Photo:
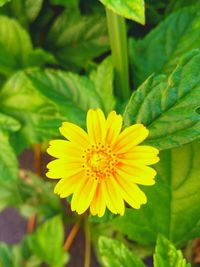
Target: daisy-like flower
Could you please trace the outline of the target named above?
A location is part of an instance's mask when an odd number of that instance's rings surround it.
[[[52,157],[58,158],[47,165],[48,170],[47,177],[60,180],[55,187],[54,192],[62,198],[65,198],[73,194],[71,202],[71,209],[79,214],[84,213],[90,206],[90,211],[92,215],[104,216],[106,206],[112,213],[123,215],[125,210],[125,200],[132,208],[139,209],[141,205],[146,203],[147,199],[145,195],[137,185],[153,185],[156,171],[147,165],[154,164],[159,161],[157,149],[150,146],[138,146],[141,142],[147,138],[149,131],[141,124],[136,124],[126,128],[121,133],[122,125],[122,115],[117,115],[115,111],[111,112],[106,119],[103,113],[100,109],[94,110],[90,109],[87,114],[87,133],[80,127],[72,123],[64,122],[60,128],[60,133],[68,140],[55,140],[50,142],[50,146],[47,151]]]

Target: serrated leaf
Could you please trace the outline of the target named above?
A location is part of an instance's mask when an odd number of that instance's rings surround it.
[[[108,57],[102,63],[98,65],[97,70],[92,72],[90,76],[90,79],[94,82],[96,91],[97,91],[102,100],[102,102],[105,112],[108,113],[112,110],[113,110],[115,104],[113,83],[114,77],[114,71],[111,59],[112,58]]]
[[[16,20],[0,15],[0,49],[3,49],[4,54],[0,54],[3,58],[0,61],[0,63],[6,61],[8,55],[9,64],[7,63],[6,65],[9,71],[15,70],[17,68],[23,67],[25,63],[28,55],[32,50],[32,46],[30,38],[28,34]],[[0,66],[0,70],[4,68],[4,66]],[[5,74],[5,70],[4,69],[3,74]]]
[[[169,77],[161,76],[155,77],[151,77],[140,86],[139,89],[134,92],[125,110],[124,117],[125,126],[135,123],[143,123],[149,129],[150,133],[146,143],[157,147],[161,150],[176,147],[194,140],[200,136],[200,114],[196,111],[200,105],[200,50],[194,50],[183,57],[177,67]]]
[[[135,1],[129,0],[122,0],[118,1],[114,0],[100,0],[106,7],[110,9],[114,12],[124,17],[135,21],[142,24],[145,24],[145,13],[144,0],[133,0]]]
[[[47,42],[46,46],[48,50],[50,50],[65,68],[70,68],[85,67],[87,63],[94,58],[99,56],[103,53],[109,50],[107,31],[106,20],[104,17],[98,16],[82,16],[77,12],[72,12],[69,10],[62,13],[57,19],[53,25],[47,37]]]
[[[68,254],[63,250],[64,234],[63,224],[61,218],[62,217],[57,216],[47,221],[39,227],[38,227],[36,231],[30,238],[30,246],[32,251],[41,259],[51,266],[59,267],[63,267],[66,262],[68,259]]]
[[[109,238],[101,236],[99,239],[99,247],[100,257],[104,267],[122,267],[120,266],[127,267],[145,267],[144,263],[135,255],[122,243],[116,240]]]
[[[101,100],[97,92],[96,92],[94,84],[86,76],[82,76],[68,72],[59,71],[51,70],[47,70],[43,72],[39,71],[31,72],[27,73],[34,86],[44,95],[49,99],[56,104],[60,112],[65,116],[65,120],[71,121],[84,126],[85,116],[86,113],[89,108],[93,108],[102,107]]]
[[[167,239],[160,235],[159,235],[157,239],[157,242],[154,257],[154,267],[191,267],[191,265],[189,263],[187,264],[185,259],[184,259],[181,251],[176,249],[173,244],[168,241]]]
[[[134,81],[137,85],[144,81],[147,77],[153,73],[159,74],[164,73],[169,74],[175,67],[180,58],[184,53],[188,52],[192,49],[199,48],[200,46],[200,30],[199,9],[193,7],[184,9],[172,14],[168,17],[147,35],[144,39],[137,42],[132,39],[130,42],[130,50],[131,62],[133,71],[132,73]]]
[[[14,139],[12,143],[20,150],[27,146],[27,145],[43,141],[58,135],[58,128],[60,125],[63,118],[61,116],[55,104],[44,96],[35,88],[27,77],[23,72],[18,72],[6,82],[0,93],[0,98],[1,104],[0,111],[18,120],[21,124],[21,128],[19,132],[13,137]]]
[[[199,141],[186,145],[181,148],[177,148],[172,150],[165,150],[160,153],[160,162],[156,165],[157,173],[156,184],[149,188],[144,188],[145,193],[147,194],[148,200],[147,204],[139,210],[127,209],[125,215],[114,220],[113,223],[116,227],[131,239],[137,241],[142,244],[155,244],[158,232],[162,234],[176,245],[182,244],[195,237],[199,236],[200,232],[199,224],[200,218],[200,196],[198,193],[200,189],[200,179],[198,179],[200,172],[200,153],[199,155],[200,145]]]

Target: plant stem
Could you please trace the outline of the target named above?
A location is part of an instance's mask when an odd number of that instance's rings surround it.
[[[69,234],[66,239],[66,240],[64,244],[64,249],[65,251],[69,251],[70,248],[79,230],[81,225],[81,219],[82,221],[81,217],[80,219],[72,228]]]
[[[88,221],[88,219],[86,216],[85,221],[85,258],[84,267],[90,267],[91,253],[91,236],[90,225]]]
[[[116,14],[112,11],[106,8],[107,22],[110,42],[112,54],[112,56],[115,72],[115,83],[116,95],[122,100],[126,100],[128,99],[130,95],[129,80],[129,76],[128,57],[127,40],[126,23],[124,18]]]

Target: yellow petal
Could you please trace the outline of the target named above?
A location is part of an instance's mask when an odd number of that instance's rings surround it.
[[[61,198],[65,198],[72,194],[75,191],[81,180],[84,176],[84,172],[83,171],[71,176],[66,178],[62,178],[56,185],[54,189],[54,193],[60,195]]]
[[[93,199],[90,206],[90,210],[92,215],[99,215],[97,216],[101,217],[103,216],[105,212],[106,206],[105,199],[104,201],[102,190],[101,184],[100,182],[97,186],[97,188]]]
[[[118,211],[116,212],[122,216],[123,216],[125,211],[125,207],[121,192],[121,189],[116,182],[115,178],[111,176],[107,181],[107,186],[108,190],[110,193],[110,197],[115,206],[115,209]]]
[[[146,127],[145,127],[141,124],[136,124],[126,128],[119,136],[117,140],[114,145],[114,151],[119,154],[123,153],[128,152],[134,147],[140,143],[145,140],[149,133],[149,132]]]
[[[124,172],[134,177],[144,177],[151,178],[151,179],[155,177],[157,173],[154,169],[148,166],[136,164],[135,165],[134,162],[131,164],[122,164],[119,169]]]
[[[81,148],[86,148],[89,144],[89,139],[87,134],[83,129],[76,125],[72,123],[66,122],[65,121],[59,129],[62,135],[67,139],[75,144]]]
[[[83,168],[81,164],[79,163],[72,163],[62,162],[64,161],[60,159],[56,159],[48,164],[47,167],[50,168],[49,172],[46,173],[47,178],[56,179],[67,177],[74,175],[79,172],[83,170]]]
[[[122,170],[117,170],[117,172],[116,172],[120,177],[122,176],[129,180],[131,182],[137,184],[150,186],[155,184],[155,182],[154,177],[146,177],[145,175],[143,176],[138,176],[131,174],[129,174],[125,172]]]
[[[110,145],[114,143],[117,139],[120,133],[122,126],[122,117],[121,115],[117,115],[115,111],[112,111],[108,116],[106,123],[106,143],[110,144]]]
[[[129,152],[118,155],[118,158],[120,158],[120,162],[124,163],[129,165],[133,163],[137,165],[149,165],[157,163],[159,161],[159,157],[157,156],[159,152],[157,149],[149,146],[136,146]]]
[[[131,206],[136,209],[139,209],[141,205],[146,203],[147,201],[147,199],[144,193],[140,190],[138,186],[132,182],[131,182],[127,179],[121,176],[116,175],[115,177],[118,184],[121,187],[124,200]]]
[[[91,144],[98,144],[99,142],[103,142],[103,141],[105,138],[105,118],[104,113],[99,109],[95,109],[97,110],[90,109],[87,114],[87,128],[89,139]]]
[[[95,193],[98,182],[94,179],[85,179],[80,185],[75,192],[72,198],[71,207],[72,211],[74,211],[76,210],[78,214],[82,214],[83,213],[87,210],[90,205]]]
[[[52,140],[54,141],[50,141],[50,146],[47,150],[47,153],[52,156],[57,158],[70,157],[76,158],[77,157],[81,157],[83,150],[80,149],[82,148],[77,148],[79,147],[74,145],[70,142],[65,140]]]

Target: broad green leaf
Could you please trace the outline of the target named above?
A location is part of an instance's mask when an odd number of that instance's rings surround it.
[[[140,86],[139,89],[134,92],[125,110],[124,117],[125,126],[135,123],[142,123],[147,126],[150,132],[148,139],[146,143],[157,147],[160,149],[166,149],[179,146],[197,139],[200,135],[200,115],[197,111],[200,106],[200,50],[194,50],[181,59],[178,65],[169,77],[163,76],[151,77]]]
[[[156,165],[157,173],[156,184],[151,187],[143,189],[147,195],[149,202],[139,210],[128,209],[123,217],[119,217],[113,221],[113,225],[131,239],[137,241],[142,244],[155,244],[158,232],[162,234],[175,244],[180,245],[195,237],[199,236],[200,232],[199,221],[200,223],[200,194],[198,193],[200,189],[200,167],[200,153],[199,155],[200,146],[200,142],[194,142],[172,150],[165,150],[160,153],[160,162]]]
[[[63,267],[66,262],[67,262],[68,258],[68,254],[63,250],[64,234],[63,224],[61,218],[62,217],[57,216],[47,221],[37,228],[36,232],[30,237],[30,246],[33,253],[46,263],[51,266],[59,267]]]
[[[185,259],[184,259],[181,251],[176,249],[173,244],[168,241],[167,239],[160,235],[159,234],[157,241],[154,257],[154,267],[191,267],[191,265],[189,263],[187,264]]]
[[[46,140],[58,135],[58,129],[63,119],[58,111],[58,109],[55,104],[40,93],[32,84],[27,77],[23,72],[19,72],[12,76],[8,81],[3,87],[0,93],[0,99],[1,105],[0,110],[1,112],[13,117],[18,120],[21,124],[21,129],[16,134],[13,138],[12,143],[17,147],[19,151],[28,145]]]
[[[10,144],[8,135],[5,133],[1,131],[0,132],[0,152],[1,150],[0,157],[0,180],[2,180],[6,182],[11,182],[12,180],[16,180],[18,177],[18,163],[13,149]]]
[[[30,79],[35,87],[39,91],[49,99],[56,104],[61,114],[65,115],[65,120],[71,121],[79,124],[84,126],[85,118],[85,114],[89,108],[96,108],[102,106],[100,97],[96,91],[93,82],[89,78],[68,72],[59,71],[51,70],[47,70],[43,72],[41,71],[35,71],[27,73],[27,75]]]
[[[145,267],[144,263],[135,255],[122,243],[116,240],[109,238],[101,236],[99,239],[99,246],[100,258],[104,267],[134,267]]]
[[[30,38],[28,34],[20,25],[16,20],[0,15],[0,50],[3,49],[4,55],[0,53],[0,55],[4,58],[0,59],[0,63],[6,61],[7,58],[6,58],[9,53],[8,59],[11,64],[10,69],[14,68],[14,69],[18,68],[23,67],[26,61],[28,55],[32,50],[32,46]],[[4,66],[0,66],[0,71],[3,67]]]
[[[192,49],[200,47],[200,28],[199,9],[194,7],[184,9],[172,14],[168,17],[162,22],[146,36],[143,40],[135,41],[131,38],[130,45],[130,62],[131,62],[133,71],[132,72],[133,78],[137,85],[144,81],[147,77],[153,73],[159,74],[160,73],[164,73],[169,74],[173,70],[180,58],[184,53],[188,52]]]
[[[99,56],[103,53],[109,50],[108,41],[106,21],[105,17],[99,16],[82,16],[77,12],[73,12],[69,10],[60,15],[55,22],[52,27],[47,37],[47,43],[46,45],[47,49],[54,53],[55,57],[60,61],[63,66],[67,68],[78,67],[84,67],[94,58]]]
[[[120,1],[112,0],[100,0],[107,8],[112,10],[114,12],[126,18],[131,19],[142,24],[145,24],[145,13],[144,0],[118,0]]]
[[[103,106],[106,113],[108,113],[112,110],[114,109],[115,102],[113,89],[114,72],[112,62],[110,57],[107,57],[102,63],[98,65],[97,70],[92,72],[90,76],[90,79],[94,82],[96,91],[97,91],[100,96],[101,97]]]
[[[6,3],[10,1],[11,0],[0,0],[0,7],[1,7]]]

